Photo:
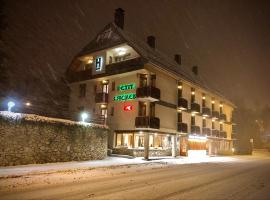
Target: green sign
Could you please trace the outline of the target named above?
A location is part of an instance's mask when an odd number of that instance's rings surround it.
[[[127,93],[129,94],[124,94],[118,95],[114,97],[114,101],[125,101],[132,100],[136,98],[136,94],[134,93]]]
[[[131,83],[129,84],[124,84],[117,86],[117,90],[120,91],[131,90],[136,88],[136,84],[135,83]]]

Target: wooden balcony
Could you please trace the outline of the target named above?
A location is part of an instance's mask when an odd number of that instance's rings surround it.
[[[97,93],[95,96],[95,102],[98,103],[105,103],[103,104],[108,103],[108,93],[102,93],[104,92],[100,93]]]
[[[222,138],[227,138],[227,132],[225,131],[220,131],[219,137]]]
[[[191,103],[191,107],[190,111],[193,113],[200,113],[200,105],[196,103]]]
[[[198,126],[191,126],[191,134],[197,134],[197,135],[201,134],[200,127]]]
[[[137,88],[136,92],[136,96],[138,100],[142,100],[143,102],[143,100],[158,101],[160,100],[160,89],[157,88],[152,86],[149,86],[145,87],[141,87]]]
[[[202,130],[202,134],[205,135],[210,136],[211,135],[211,131],[210,128],[203,127]]]
[[[177,125],[177,131],[183,133],[187,133],[188,131],[188,127],[186,123],[179,122]]]
[[[226,122],[227,121],[227,117],[226,114],[220,114],[220,118],[219,116],[220,121]]]
[[[187,110],[188,108],[188,101],[187,100],[183,98],[179,98],[178,101],[178,108],[181,110]]]
[[[212,118],[215,119],[219,119],[219,112],[215,111],[212,111]]]
[[[211,116],[211,112],[210,108],[204,107],[202,109],[202,115],[206,117],[207,117]]]
[[[213,129],[212,129],[211,133],[212,131],[211,136],[214,137],[219,137],[219,130]]]
[[[140,117],[136,117],[135,122],[135,127],[138,128],[146,128],[159,129],[160,127],[160,119],[156,117],[142,116],[138,116]]]

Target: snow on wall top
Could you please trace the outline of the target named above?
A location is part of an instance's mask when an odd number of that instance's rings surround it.
[[[64,119],[47,117],[42,116],[33,114],[17,113],[6,111],[0,111],[0,117],[11,120],[19,120],[23,119],[27,121],[39,122],[54,123],[60,123],[64,125],[77,125],[90,127],[95,128],[103,128],[108,129],[108,126],[104,125],[97,124],[93,123],[82,122],[78,122]]]

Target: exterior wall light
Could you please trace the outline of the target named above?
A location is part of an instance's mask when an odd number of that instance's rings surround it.
[[[213,99],[212,104],[215,104],[215,101]]]
[[[9,101],[7,105],[8,107],[8,111],[11,112],[13,111],[11,111],[12,109],[15,105],[16,104],[12,101]]]
[[[195,91],[192,91],[192,95],[195,95]]]
[[[29,107],[30,105],[31,107],[31,103],[30,102],[26,102],[25,105]]]
[[[203,97],[204,101],[206,98],[204,95]]]

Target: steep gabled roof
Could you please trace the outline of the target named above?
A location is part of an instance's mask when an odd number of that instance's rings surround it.
[[[178,76],[183,79],[196,85],[224,99],[234,106],[234,104],[223,96],[220,92],[213,88],[208,85],[200,76],[196,75],[190,70],[184,66],[177,63],[171,58],[161,52],[157,49],[152,48],[145,42],[139,39],[131,33],[120,28],[113,22],[105,26],[103,30],[85,47],[83,49],[77,56],[81,56],[116,46],[121,44],[126,43],[130,46],[143,58],[148,62],[153,64],[166,70]]]

